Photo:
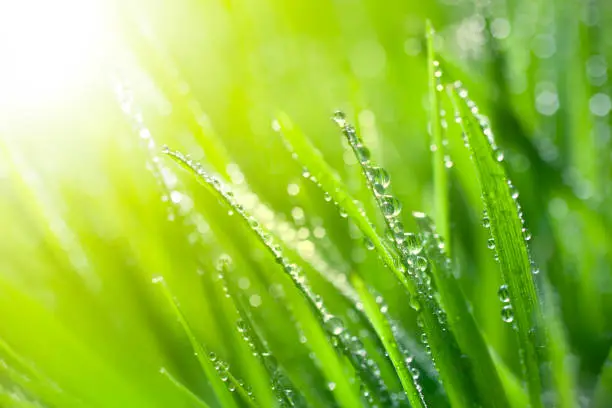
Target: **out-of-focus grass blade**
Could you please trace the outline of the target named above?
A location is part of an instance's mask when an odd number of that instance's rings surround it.
[[[177,379],[168,372],[165,368],[160,368],[160,374],[164,375],[172,384],[176,386],[176,388],[189,398],[197,407],[204,408],[209,408],[209,405],[207,404],[185,386]]]
[[[0,360],[0,373],[3,372],[10,381],[37,396],[42,402],[59,406],[72,407],[83,407],[84,404],[65,394],[58,386],[53,383],[35,368],[29,364],[8,344],[0,337],[0,353],[9,357],[13,361],[11,365],[7,364],[4,360]],[[15,365],[19,365],[20,369],[16,369]]]
[[[414,217],[421,232],[423,249],[432,266],[432,270],[438,292],[450,325],[460,347],[469,356],[472,372],[475,377],[481,394],[487,402],[487,406],[496,407],[508,407],[507,395],[509,390],[505,392],[491,356],[488,351],[488,347],[472,314],[469,310],[464,296],[458,283],[451,270],[451,262],[443,250],[446,244],[436,233],[432,222],[430,218],[421,213],[417,213]]]
[[[596,385],[592,401],[590,405],[591,408],[604,408],[609,407],[610,401],[612,401],[612,348],[603,366]]]
[[[303,397],[299,391],[288,377],[271,352],[259,330],[257,330],[256,325],[251,313],[245,303],[240,292],[236,286],[234,281],[229,277],[227,265],[224,265],[220,270],[226,289],[233,301],[240,319],[237,324],[240,334],[252,353],[260,362],[263,367],[267,370],[274,394],[281,407],[304,406]]]
[[[153,279],[155,283],[159,283],[163,293],[182,327],[185,332],[203,371],[208,379],[215,394],[220,404],[224,407],[232,407],[237,408],[238,406],[232,395],[229,391],[225,383],[220,377],[209,356],[209,352],[202,343],[197,340],[190,326],[162,277],[157,277]]]
[[[529,397],[521,382],[510,369],[505,364],[503,360],[496,354],[494,350],[488,350],[493,360],[501,381],[507,393],[508,398],[510,405],[514,408],[524,408],[529,406]]]
[[[439,68],[439,61],[436,60],[433,44],[435,32],[431,23],[428,19],[426,23],[427,55],[429,90],[429,116],[430,130],[433,140],[432,150],[433,159],[435,217],[436,225],[439,232],[445,240],[448,252],[450,253],[451,236],[450,238],[448,179],[445,158],[445,148],[443,138],[440,113],[440,104],[439,95],[443,88],[441,82],[441,71]]]
[[[305,276],[298,265],[290,262],[283,254],[280,247],[273,240],[272,235],[268,232],[251,216],[245,211],[243,206],[236,202],[232,192],[226,190],[217,179],[208,175],[199,163],[194,162],[178,152],[166,150],[167,154],[180,165],[192,173],[201,184],[208,188],[243,219],[249,227],[258,237],[268,250],[272,253],[287,275],[311,307],[312,311],[318,319],[322,327],[329,337],[327,342],[322,342],[316,346],[316,350],[321,353],[326,363],[324,374],[330,382],[334,384],[332,391],[340,404],[347,407],[360,405],[360,401],[345,375],[343,366],[329,345],[334,342],[330,339],[345,332],[341,322],[328,312],[321,299],[315,295],[305,281]],[[350,358],[355,354],[350,352],[348,347],[339,347],[341,351],[347,353]],[[362,370],[360,374],[371,374],[366,370]],[[357,364],[352,359],[350,363]]]
[[[411,373],[403,355],[399,348],[386,316],[380,311],[380,307],[369,291],[364,281],[357,274],[352,274],[350,279],[358,293],[363,304],[364,310],[382,342],[394,366],[412,408],[426,408],[426,404],[419,385],[416,381]]]

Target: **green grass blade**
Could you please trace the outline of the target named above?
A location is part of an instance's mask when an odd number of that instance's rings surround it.
[[[0,337],[0,354],[8,357],[14,363],[10,365],[0,358],[0,372],[4,372],[7,377],[15,384],[32,393],[44,402],[53,405],[68,407],[82,407],[85,405],[72,396],[67,394],[35,367],[33,366],[21,356],[6,342]]]
[[[180,165],[192,173],[200,183],[208,188],[226,204],[232,208],[257,236],[264,245],[274,256],[292,282],[308,303],[328,337],[329,344],[333,343],[332,339],[341,334],[349,334],[343,330],[342,325],[334,325],[339,319],[328,312],[320,297],[314,294],[306,282],[305,277],[300,267],[285,257],[279,245],[275,243],[273,236],[249,214],[245,211],[244,207],[237,203],[232,192],[228,191],[217,179],[208,175],[204,170],[201,165],[188,159],[180,153],[166,149],[165,153]],[[330,347],[321,346],[320,351],[327,353],[324,373],[334,385],[332,392],[343,406],[355,406],[359,403],[359,399],[354,393],[346,377],[342,366],[335,356],[329,354]],[[350,352],[348,347],[340,347],[340,351],[347,353],[349,357],[354,357],[355,353]],[[350,363],[357,364],[352,359]],[[340,332],[335,332],[340,328]]]
[[[267,371],[272,389],[277,400],[281,407],[289,407],[297,405],[305,405],[303,397],[274,357],[263,336],[257,328],[255,321],[235,283],[229,277],[227,265],[224,265],[220,270],[226,289],[234,303],[240,319],[237,323],[238,330],[253,355],[259,360],[261,364]]]
[[[470,360],[473,375],[487,406],[496,407],[508,407],[507,394],[499,377],[493,360],[488,350],[487,342],[483,337],[473,315],[469,310],[458,281],[452,273],[450,260],[444,251],[446,244],[435,232],[433,222],[428,217],[421,213],[416,213],[414,217],[420,230],[423,249],[428,258],[431,262],[434,279],[449,323],[460,347]]]
[[[433,160],[435,215],[436,226],[445,241],[448,253],[450,253],[451,238],[450,234],[449,211],[449,191],[445,154],[445,144],[443,140],[443,132],[441,124],[439,95],[443,88],[441,81],[441,71],[439,68],[439,61],[436,60],[433,43],[435,34],[431,21],[427,20],[426,25],[427,55],[429,90],[429,115],[430,130],[433,140],[432,148]]]
[[[338,206],[353,221],[372,244],[383,261],[400,281],[406,280],[405,276],[393,254],[384,243],[384,239],[377,233],[371,222],[358,206],[336,173],[325,161],[321,155],[307,138],[285,113],[279,113],[274,124],[275,129],[281,134],[291,152],[297,155],[298,159],[316,179],[322,191],[326,192]]]
[[[525,232],[516,203],[512,196],[504,170],[500,163],[502,156],[492,141],[492,134],[485,119],[472,116],[479,111],[467,97],[467,92],[461,87],[460,83],[456,83],[455,89],[449,93],[457,112],[459,112],[458,120],[469,143],[470,152],[479,177],[485,207],[489,220],[492,239],[489,244],[496,252],[503,278],[506,283],[511,305],[504,306],[505,320],[516,324],[523,367],[531,404],[534,408],[542,406],[541,396],[542,386],[539,369],[542,360],[537,349],[542,340],[541,333],[536,332],[543,324],[541,311],[531,270],[531,262],[528,251]]]
[[[424,280],[419,281],[408,276],[417,274],[413,260],[402,260],[397,253],[402,251],[390,248],[378,234],[366,216],[359,208],[338,178],[306,137],[291,121],[286,115],[280,114],[275,125],[284,138],[290,149],[315,178],[320,187],[331,196],[331,197],[372,243],[374,248],[405,289],[410,297],[410,305],[419,312],[434,360],[439,369],[441,379],[453,405],[459,407],[469,407],[479,398],[471,379],[464,374],[466,366],[451,332],[441,325],[441,311],[429,287]],[[395,217],[399,205],[395,199],[383,194],[384,198],[377,198],[377,202],[383,213],[390,229],[397,234],[394,244],[403,239],[403,227],[399,228],[401,224]],[[360,142],[356,142],[357,135],[352,128],[342,130],[350,134],[348,136],[359,162],[369,161],[368,149]],[[369,171],[363,168],[370,190],[381,189],[375,186]],[[337,114],[335,120],[342,128],[348,125],[342,115]],[[388,187],[386,172],[379,170],[382,174],[382,191]],[[393,226],[389,225],[389,218],[394,218]]]
[[[350,280],[357,291],[363,303],[365,313],[374,327],[385,348],[391,360],[412,408],[424,408],[427,406],[422,395],[420,386],[416,381],[409,369],[404,356],[400,350],[386,316],[380,311],[380,306],[369,291],[364,281],[357,274],[352,274]]]
[[[226,386],[226,382],[221,379],[218,371],[209,357],[210,354],[203,344],[197,340],[190,326],[162,277],[154,278],[154,283],[158,283],[162,289],[162,292],[167,300],[170,307],[185,332],[192,347],[199,363],[204,373],[209,381],[214,392],[220,404],[224,407],[239,407]]]
[[[516,320],[517,335],[521,349],[521,357],[532,405],[541,404],[541,398],[539,394],[544,386],[539,368],[539,364],[549,364],[551,377],[556,393],[558,405],[569,408],[577,405],[575,376],[568,362],[569,347],[562,328],[562,323],[553,301],[552,289],[545,276],[540,279],[544,305],[543,309],[538,298],[534,277],[537,269],[530,256],[528,245],[531,235],[525,227],[520,206],[516,201],[517,193],[506,175],[502,164],[503,154],[496,146],[487,118],[479,114],[476,106],[467,96],[467,91],[461,87],[460,83],[456,83],[454,92],[449,87],[449,94],[459,116],[459,120],[465,133],[480,180],[486,210],[492,236],[489,245],[494,247],[501,269],[510,301],[502,310],[505,320]]]
[[[529,406],[529,397],[520,380],[496,353],[494,350],[488,350],[494,362],[501,381],[504,387],[507,391],[508,399],[511,407],[516,408],[523,408]]]
[[[589,407],[592,408],[605,408],[609,406],[610,401],[612,401],[612,348],[603,366],[596,385],[592,401]]]
[[[373,166],[369,158],[369,151],[355,130],[346,120],[345,115],[337,111],[333,118],[348,141],[360,165],[367,184],[385,221],[386,227],[392,238],[392,245],[400,256],[402,266],[409,277],[408,281],[414,284],[417,290],[416,295],[420,303],[424,306],[418,317],[423,328],[427,346],[431,349],[433,358],[440,370],[440,374],[452,404],[458,406],[479,404],[481,398],[473,378],[465,375],[465,371],[470,370],[469,363],[463,358],[454,334],[448,327],[446,314],[438,300],[440,294],[432,284],[431,278],[433,267],[432,262],[419,254],[422,248],[418,242],[418,249],[406,233],[400,219],[401,211],[401,202],[390,193],[389,178],[384,169]]]
[[[189,389],[185,386],[177,379],[169,373],[163,366],[160,370],[160,374],[164,375],[174,386],[198,407],[203,408],[209,408],[209,405],[202,400],[195,394]]]

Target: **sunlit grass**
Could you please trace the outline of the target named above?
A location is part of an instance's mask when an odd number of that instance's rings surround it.
[[[612,390],[610,320],[612,287],[609,230],[612,220],[609,80],[612,11],[605,2],[517,1],[476,6],[474,2],[336,1],[331,2],[227,1],[29,2],[0,5],[0,227],[0,405],[10,407],[418,406],[607,407]],[[431,18],[438,34],[425,24]]]

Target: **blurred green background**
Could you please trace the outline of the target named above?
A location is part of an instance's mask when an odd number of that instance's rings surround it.
[[[537,266],[553,283],[571,346],[572,360],[580,374],[580,396],[588,399],[612,343],[611,207],[610,88],[608,68],[612,55],[612,3],[602,0],[441,0],[428,2],[388,0],[235,1],[141,0],[82,2],[65,0],[52,4],[34,0],[0,6],[2,64],[0,84],[0,334],[0,384],[5,393],[35,400],[37,393],[15,386],[13,367],[27,365],[91,407],[184,407],[193,406],[159,371],[163,366],[214,407],[192,349],[151,278],[163,275],[199,338],[248,383],[258,372],[248,364],[247,352],[235,329],[235,318],[215,267],[222,253],[231,256],[233,274],[277,357],[292,378],[320,407],[334,404],[329,390],[320,389],[321,377],[286,308],[307,309],[274,260],[226,208],[160,152],[164,144],[189,154],[236,187],[244,204],[302,258],[313,286],[336,314],[346,317],[346,306],[316,269],[344,281],[346,272],[357,269],[385,296],[391,315],[410,333],[416,322],[403,293],[375,255],[364,248],[362,236],[306,178],[270,125],[279,109],[291,115],[374,218],[373,206],[352,155],[329,118],[334,109],[344,109],[370,148],[374,159],[388,169],[405,211],[433,212],[432,169],[428,126],[427,71],[424,35],[425,19],[431,19],[438,32],[435,43],[448,80],[462,79],[482,112],[489,116],[513,183],[518,188]],[[501,281],[481,223],[482,206],[475,174],[458,130],[447,128],[453,253],[462,286],[489,343],[513,370],[517,370],[516,345],[501,319],[497,290]],[[450,107],[445,107],[448,123],[454,120]]]

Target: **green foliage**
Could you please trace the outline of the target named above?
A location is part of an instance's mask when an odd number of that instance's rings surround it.
[[[610,110],[607,67],[612,49],[612,9],[604,2],[504,1],[415,4],[376,1],[203,3],[188,1],[117,5],[110,92],[107,74],[85,109],[36,112],[37,122],[4,114],[0,134],[0,220],[5,238],[0,246],[0,406],[5,407],[455,407],[606,407],[612,397],[612,290]],[[52,134],[53,140],[33,139],[33,134]],[[182,34],[168,21],[181,21]]]

